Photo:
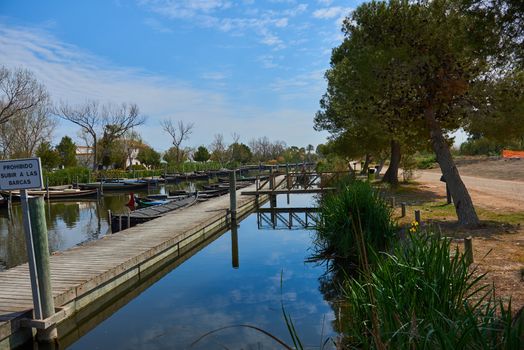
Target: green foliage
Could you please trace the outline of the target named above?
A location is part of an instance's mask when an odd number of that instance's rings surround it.
[[[360,258],[355,233],[357,228],[361,228],[366,244],[381,252],[386,248],[396,232],[396,226],[392,220],[392,212],[390,208],[380,197],[376,190],[367,182],[352,181],[340,185],[340,189],[336,193],[325,195],[320,202],[320,222],[317,228],[317,235],[314,242],[314,258],[319,260],[326,259],[332,260],[343,266],[358,266]]]
[[[60,164],[66,167],[74,167],[77,165],[76,150],[76,146],[72,139],[68,136],[64,136],[56,147],[56,149],[60,156]]]
[[[476,139],[471,139],[465,142],[460,145],[460,155],[488,155],[492,156],[501,154],[502,149],[504,149],[504,145],[499,143],[495,141],[492,141],[484,137]]]
[[[192,159],[198,162],[205,162],[209,160],[210,158],[210,154],[206,147],[204,146],[199,146],[197,150],[194,154]]]
[[[45,169],[51,169],[55,168],[59,165],[60,161],[60,156],[58,152],[54,150],[49,142],[42,142],[38,147],[35,153],[37,157],[40,157],[42,166]]]
[[[188,158],[188,151],[184,149],[178,149],[175,147],[171,147],[163,154],[162,158],[170,165],[176,165],[174,164],[185,162]]]
[[[424,153],[420,153],[415,156],[416,162],[416,167],[419,169],[427,169],[431,168],[437,163],[435,154]]]
[[[69,168],[53,170],[54,171],[44,171],[43,175],[44,181],[48,180],[50,186],[63,185],[71,184],[77,181],[81,183],[83,182],[94,181],[95,179],[90,169],[82,167],[69,167]]]
[[[492,81],[476,84],[473,94],[478,100],[487,101],[489,103],[478,103],[478,108],[473,112],[473,116],[465,129],[473,136],[474,141],[478,140],[480,148],[489,148],[486,150],[482,150],[480,154],[494,153],[493,145],[501,148],[504,146],[514,146],[518,148],[524,148],[524,71],[516,69],[506,76],[497,77]],[[471,147],[475,148],[475,141]]]
[[[415,169],[416,169],[418,164],[416,158],[413,154],[406,153],[402,155],[400,162],[400,167],[402,170],[403,178],[404,182],[406,182],[412,179],[414,175]]]
[[[511,311],[493,298],[493,291],[483,281],[484,276],[469,268],[463,256],[456,250],[452,253],[450,240],[432,232],[418,232],[409,236],[407,240],[395,243],[392,253],[375,253],[376,259],[371,273],[356,279],[348,279],[343,288],[344,298],[348,305],[344,308],[343,341],[343,348],[377,349],[377,339],[392,349],[520,349],[523,341],[520,336],[524,326],[522,320],[512,325]],[[378,323],[373,326],[373,316]]]
[[[244,164],[248,163],[253,157],[253,155],[250,148],[246,145],[242,143],[232,143],[228,148],[228,152],[232,161]]]
[[[137,159],[148,168],[154,168],[159,167],[161,158],[160,154],[151,147],[146,145],[142,146],[144,147],[141,147],[139,152],[137,156]]]

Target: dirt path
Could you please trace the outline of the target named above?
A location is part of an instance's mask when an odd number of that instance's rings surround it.
[[[483,177],[467,176],[461,176],[470,194],[475,205],[479,205],[486,208],[497,210],[502,209],[516,211],[524,211],[524,182],[482,178]],[[440,179],[441,173],[432,171],[418,171],[415,177],[416,181],[423,183],[433,188],[440,194],[445,193],[445,185]]]

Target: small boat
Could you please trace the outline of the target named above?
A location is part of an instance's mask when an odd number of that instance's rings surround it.
[[[190,196],[185,196],[178,199],[168,201],[168,203],[139,209],[132,211],[126,214],[111,214],[111,228],[113,234],[124,229],[135,226],[138,224],[146,222],[162,216],[170,212],[184,208],[198,202],[198,195],[188,195]]]
[[[78,184],[79,189],[98,189],[102,188],[105,191],[117,191],[121,190],[126,191],[143,188],[147,188],[149,186],[148,182],[144,181],[135,181],[125,180],[127,181],[111,182],[105,182],[107,181],[102,182],[82,183]]]
[[[68,199],[89,198],[97,196],[98,190],[96,189],[83,190],[81,189],[77,189],[49,190],[49,191],[45,190],[28,190],[27,193],[30,196],[42,196],[46,198],[53,199]],[[7,191],[1,191],[0,194],[4,197],[9,198],[10,196],[15,200],[20,200],[20,191],[11,191],[11,194]]]

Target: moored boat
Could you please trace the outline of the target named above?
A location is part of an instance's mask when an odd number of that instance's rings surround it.
[[[121,191],[119,190],[128,191],[148,187],[148,182],[144,181],[121,181],[117,182],[103,182],[81,183],[77,185],[81,189],[98,189],[102,188],[105,191]]]
[[[97,197],[98,189],[83,190],[79,189],[50,190],[48,191],[44,189],[42,190],[28,190],[27,193],[30,196],[42,196],[46,198],[53,199],[69,199],[84,198]],[[0,193],[3,197],[8,198],[13,198],[13,200],[20,200],[20,191],[10,191],[12,192],[5,191],[1,191]]]

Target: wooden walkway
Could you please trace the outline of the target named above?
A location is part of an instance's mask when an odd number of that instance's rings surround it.
[[[55,305],[59,310],[53,319],[49,319],[47,323],[61,321],[73,316],[76,312],[95,302],[99,298],[106,296],[130,279],[136,278],[158,266],[168,258],[180,256],[192,246],[228,226],[227,210],[229,206],[229,194],[167,214],[159,218],[89,243],[52,255],[50,260],[52,285]],[[24,264],[0,273],[0,349],[9,349],[30,339],[32,331],[26,327],[32,314],[32,301],[28,265]],[[239,217],[251,211],[256,205],[255,197],[241,196],[237,190],[237,211]]]

